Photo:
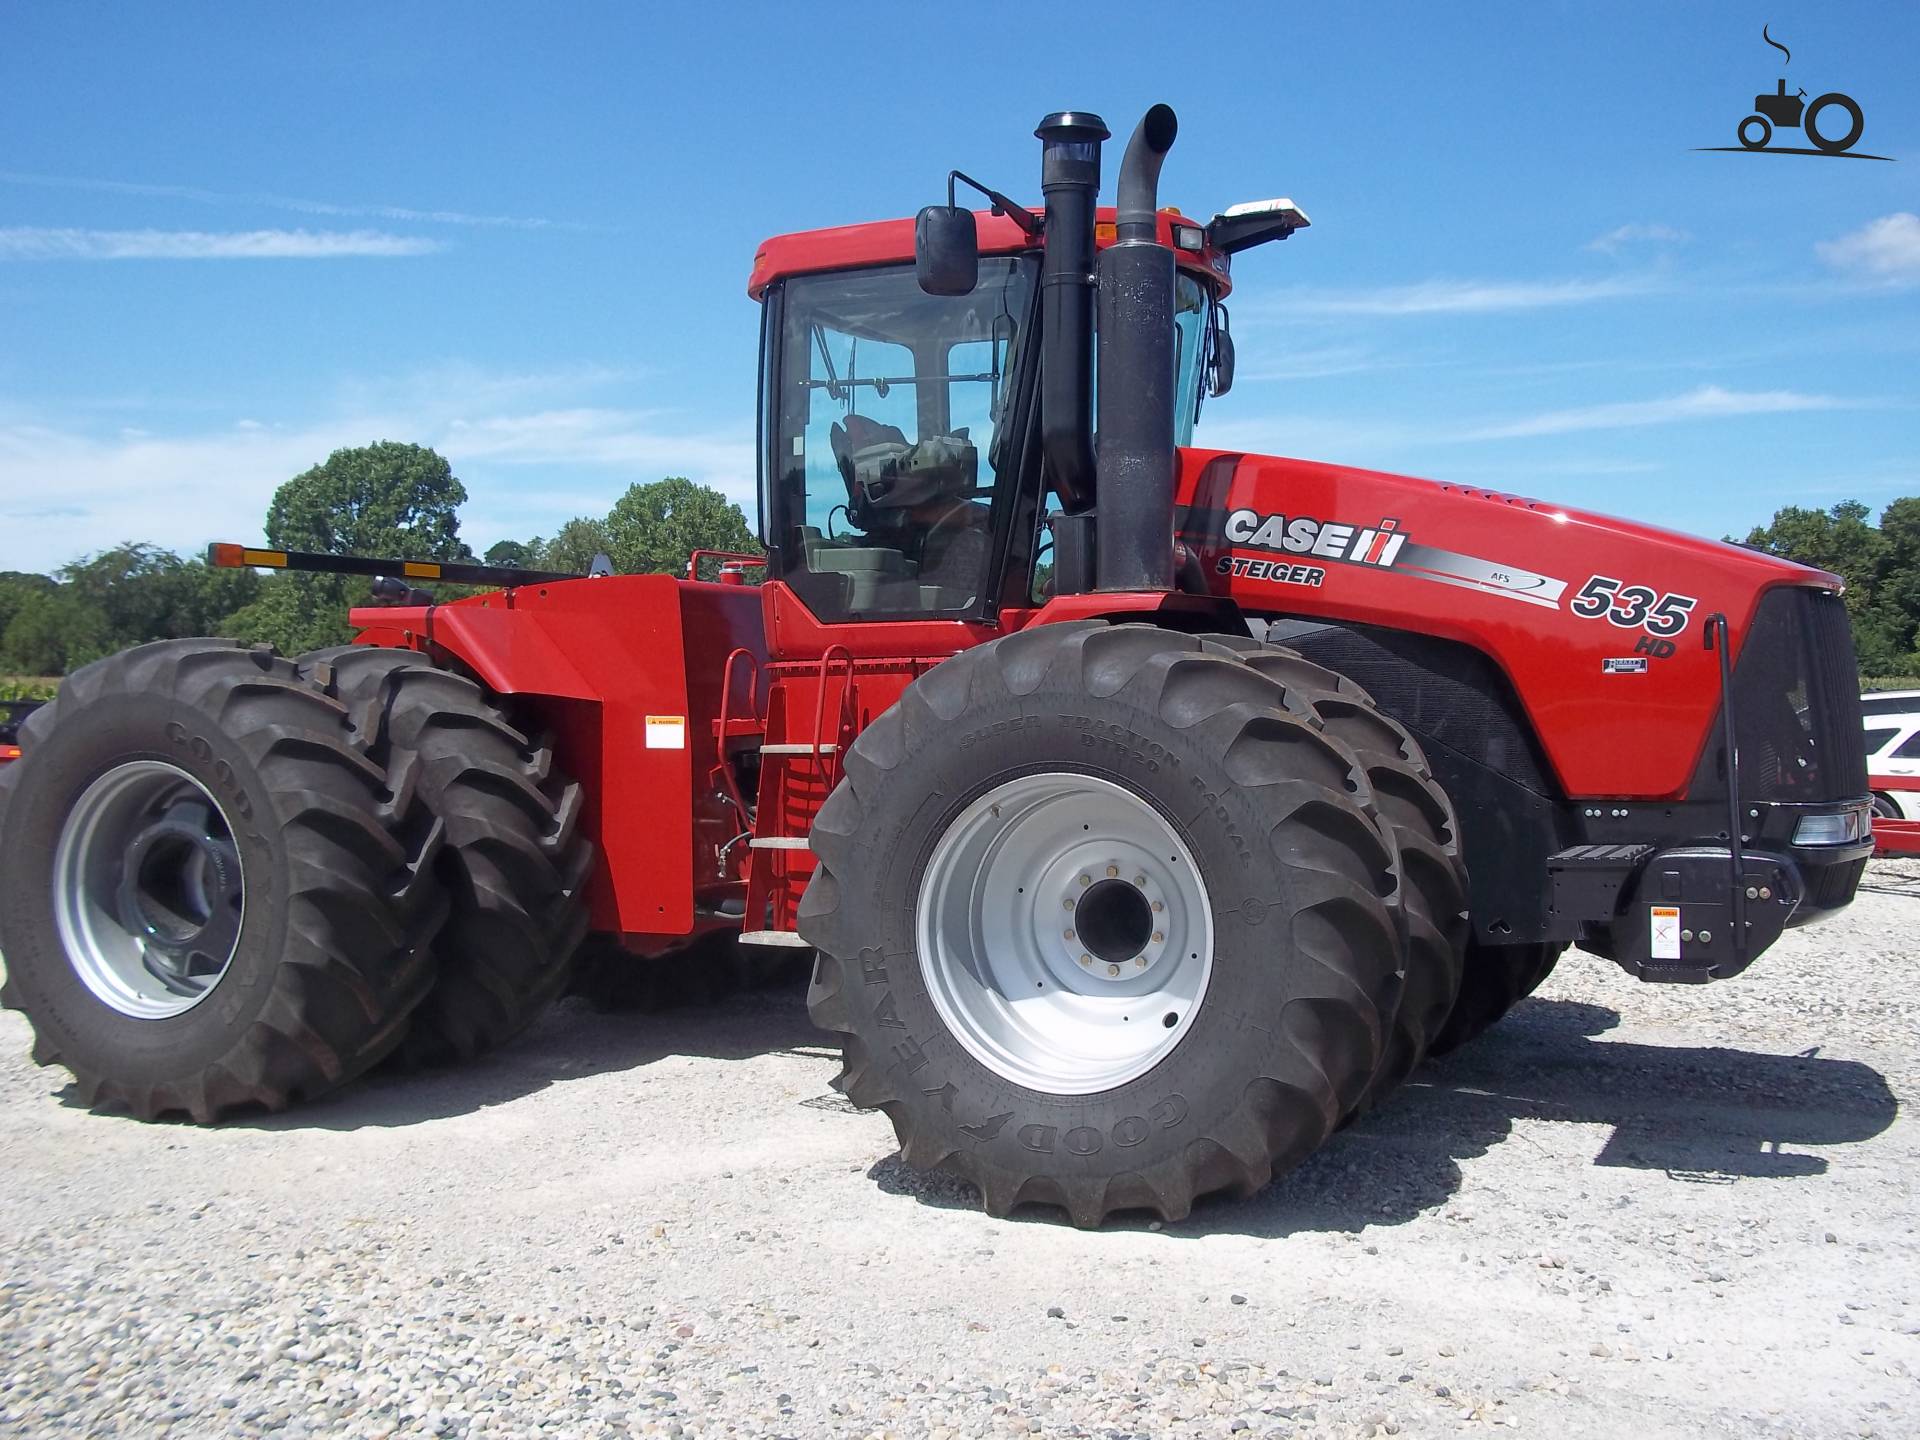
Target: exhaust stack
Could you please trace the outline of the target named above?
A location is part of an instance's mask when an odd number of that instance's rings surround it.
[[[1123,159],[1118,187],[1116,241],[1098,256],[1097,589],[1111,591],[1168,591],[1174,588],[1173,502],[1175,481],[1175,256],[1157,241],[1158,183],[1162,163],[1178,132],[1175,111],[1163,104],[1151,107],[1132,134]]]

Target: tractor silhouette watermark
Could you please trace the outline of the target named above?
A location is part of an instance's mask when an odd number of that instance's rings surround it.
[[[1838,91],[1822,94],[1808,103],[1804,87],[1789,95],[1784,77],[1778,80],[1775,93],[1754,96],[1754,111],[1739,122],[1736,132],[1740,146],[1701,147],[1697,149],[1725,153],[1744,152],[1880,160],[1890,161],[1892,157],[1850,153],[1864,131],[1864,114],[1855,99]],[[1812,148],[1771,144],[1776,130],[1801,130]],[[1791,51],[1768,34],[1768,27],[1763,24],[1763,40],[1787,57],[1783,64],[1790,63]]]

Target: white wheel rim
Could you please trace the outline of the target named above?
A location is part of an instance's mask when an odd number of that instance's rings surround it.
[[[1048,1094],[1091,1094],[1128,1084],[1160,1064],[1184,1039],[1204,1000],[1213,964],[1213,932],[1207,890],[1189,848],[1174,827],[1147,800],[1111,781],[1073,772],[1051,772],[1009,780],[979,797],[950,824],[930,855],[916,905],[916,939],[922,973],[942,1021],[972,1057],[1003,1078]]]
[[[187,1012],[207,997],[230,970],[244,918],[244,885],[240,859],[226,815],[207,789],[185,771],[160,760],[139,760],[119,765],[94,779],[76,801],[57,842],[53,871],[55,923],[70,964],[89,992],[112,1009],[136,1019],[161,1021]]]

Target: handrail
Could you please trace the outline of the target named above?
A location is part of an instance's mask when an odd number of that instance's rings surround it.
[[[823,783],[830,779],[825,754],[822,750],[826,695],[831,666],[836,655],[846,662],[846,678],[841,695],[840,718],[845,719],[850,702],[854,664],[850,651],[843,644],[835,644],[826,648],[821,654],[811,753],[819,769]]]
[[[695,549],[689,556],[684,578],[689,581],[698,580],[697,567],[702,559],[716,559],[765,567],[767,563],[766,556],[718,549]]]
[[[716,726],[716,747],[717,765],[728,800],[735,806],[743,825],[751,829],[753,822],[726,754],[727,723],[731,718],[731,689],[736,660],[744,656],[750,664],[749,701],[757,717],[757,696],[759,680],[759,660],[753,651],[737,646],[727,657],[725,662],[718,720]]]

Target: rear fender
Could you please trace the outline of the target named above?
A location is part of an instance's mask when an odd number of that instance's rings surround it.
[[[696,892],[724,889],[714,851],[734,829],[707,781],[718,756],[714,732],[722,663],[735,646],[764,654],[759,601],[753,588],[684,582],[668,576],[644,575],[574,580],[498,592],[437,606],[355,611],[359,642],[410,647],[463,667],[552,733],[556,765],[583,785],[583,821],[599,848],[592,895],[594,929],[649,935],[687,935],[696,926]]]

